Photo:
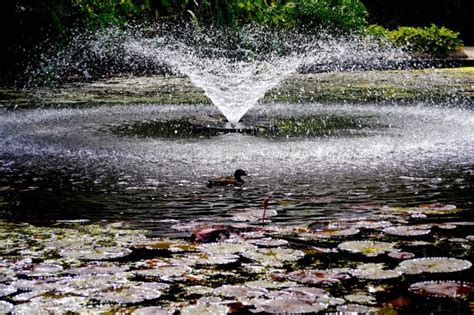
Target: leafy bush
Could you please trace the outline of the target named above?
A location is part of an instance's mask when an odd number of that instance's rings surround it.
[[[366,19],[368,15],[366,8],[360,1],[356,0],[300,0],[295,2],[296,13],[294,19],[294,23],[310,26],[322,26],[340,31],[346,31],[360,29],[366,26]]]
[[[366,26],[367,10],[360,0],[226,0],[213,0],[191,1],[186,0],[176,1],[160,0],[153,2],[157,11],[162,14],[178,13],[191,12],[200,23],[230,26],[240,26],[251,23],[256,23],[281,27],[319,27],[332,28],[344,31],[348,30],[359,29]]]
[[[372,25],[366,28],[366,34],[373,37],[386,38],[395,45],[401,47],[405,47],[415,52],[435,55],[440,56],[444,56],[451,52],[460,48],[463,44],[462,40],[458,38],[459,34],[447,28],[437,26],[433,24],[429,27],[401,27],[391,31],[377,25]]]
[[[437,55],[445,55],[451,51],[454,51],[460,48],[463,44],[462,40],[458,38],[460,34],[444,27],[439,27],[433,24],[429,27],[420,28],[412,27],[400,27],[390,33],[390,38],[396,45],[406,45],[416,52],[422,52]]]
[[[151,13],[151,8],[149,0],[90,0],[76,0],[77,5],[84,16],[85,26],[92,29],[114,25],[121,25],[126,23],[128,19],[140,18]]]

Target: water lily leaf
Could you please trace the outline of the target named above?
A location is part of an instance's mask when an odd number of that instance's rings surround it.
[[[202,244],[196,248],[201,251],[210,255],[223,255],[239,253],[248,252],[252,252],[257,250],[257,247],[249,243],[243,242],[237,243],[222,242],[218,243],[210,243]]]
[[[13,304],[9,303],[5,301],[0,301],[0,314],[7,314],[11,312],[14,307]]]
[[[410,252],[400,251],[395,251],[393,252],[388,253],[388,256],[393,258],[403,260],[407,259],[411,259],[412,258],[416,255]]]
[[[163,263],[155,266],[151,269],[139,270],[135,271],[135,273],[141,276],[146,277],[152,277],[161,278],[167,280],[171,278],[177,278],[192,272],[192,268],[186,265],[182,264],[178,265],[179,264],[167,263]]]
[[[196,246],[195,244],[187,242],[180,240],[174,240],[168,239],[158,238],[156,239],[149,239],[134,243],[131,247],[138,248],[142,248],[150,250],[166,250],[172,252],[177,252],[194,251]]]
[[[75,275],[81,275],[102,274],[109,274],[122,273],[127,271],[129,267],[117,265],[113,263],[97,262],[92,262],[92,263],[79,267],[64,270],[65,273]]]
[[[464,270],[468,269],[473,265],[470,261],[453,258],[439,257],[431,257],[427,258],[419,258],[402,261],[396,269],[396,270],[401,272],[405,274],[417,274],[425,272],[432,273],[436,273],[455,272]]]
[[[195,305],[189,305],[182,308],[180,310],[181,315],[195,315],[199,314],[220,315],[224,315],[228,313],[229,309],[228,307],[224,305],[214,304],[199,304]]]
[[[224,285],[215,289],[214,293],[226,297],[233,297],[239,299],[243,299],[256,298],[261,296],[268,292],[266,289],[262,288],[251,287],[242,285]]]
[[[250,252],[245,252],[241,254],[245,257],[259,262],[265,266],[281,266],[285,262],[295,261],[305,256],[304,252],[297,250],[285,248],[258,248],[257,250]]]
[[[385,211],[406,214],[411,215],[415,214],[434,215],[445,215],[460,212],[463,210],[458,208],[454,205],[442,204],[423,204],[416,207],[390,207],[386,206],[382,208]]]
[[[20,270],[16,270],[16,274],[26,276],[33,277],[41,277],[52,276],[59,273],[63,271],[63,269],[61,265],[55,264],[39,263],[41,264],[35,264],[23,265]]]
[[[369,270],[357,270],[359,269],[355,270],[351,273],[355,277],[363,279],[380,280],[385,279],[396,278],[402,275],[401,271],[395,270],[387,270],[383,269],[375,270],[377,269]]]
[[[401,236],[415,236],[426,235],[430,233],[432,231],[429,229],[421,229],[416,226],[393,226],[385,228],[381,231],[387,234]]]
[[[371,241],[348,241],[339,244],[338,247],[339,249],[348,251],[354,253],[360,253],[366,256],[376,256],[383,253],[393,251],[394,243],[381,242]]]
[[[222,266],[235,263],[239,260],[240,256],[233,254],[215,254],[199,253],[201,254],[189,255],[181,259],[185,264],[190,266],[195,265],[209,265]]]
[[[61,255],[71,258],[82,260],[104,260],[120,258],[125,256],[131,253],[131,249],[123,247],[93,247],[87,248],[85,247],[80,249],[74,248],[65,249],[61,251]]]
[[[129,284],[129,285],[111,288],[105,291],[100,292],[92,298],[108,303],[133,304],[143,302],[149,300],[153,300],[159,298],[162,294],[163,290],[167,288],[165,285],[157,283],[134,282]]]
[[[345,295],[344,298],[347,301],[352,303],[363,304],[374,304],[377,302],[376,301],[375,297],[369,295],[363,294],[352,294],[348,295]]]
[[[6,296],[15,293],[17,290],[18,289],[10,285],[0,284],[0,297]]]
[[[258,300],[258,303],[254,303],[255,309],[250,310],[256,313],[263,312],[273,314],[294,314],[315,313],[323,310],[327,308],[328,304],[303,300],[289,298],[287,299],[280,299]]]
[[[141,307],[135,310],[130,314],[135,315],[170,315],[174,314],[175,311],[173,309],[169,309],[158,306],[149,306],[147,307]]]
[[[413,292],[413,293],[425,296],[436,297],[463,298],[467,297],[473,292],[474,288],[474,284],[469,282],[445,281],[430,281],[426,282],[420,282],[412,284],[409,288],[409,291]]]
[[[337,309],[339,312],[343,312],[345,314],[376,314],[379,310],[378,308],[370,307],[358,304],[346,304],[344,305],[338,306]]]
[[[74,296],[65,296],[57,295],[59,296],[49,295],[45,296],[43,295],[30,299],[30,301],[26,303],[16,305],[12,313],[19,314],[51,314],[53,313],[58,314],[73,313],[85,307],[88,301],[88,299],[84,297]]]
[[[342,280],[348,279],[351,277],[346,273],[330,270],[319,270],[307,269],[309,270],[296,271],[289,273],[288,276],[289,279],[300,283],[308,283],[312,284],[325,283],[323,284],[338,283]]]
[[[289,281],[284,281],[264,280],[257,280],[253,281],[249,281],[244,283],[245,286],[252,287],[260,288],[273,289],[282,288],[293,287],[297,286],[297,283]]]
[[[286,246],[288,243],[288,241],[282,239],[266,238],[263,238],[255,240],[250,240],[249,243],[256,245],[260,247],[277,247]]]
[[[317,237],[318,238],[324,238],[339,237],[350,236],[358,234],[360,231],[359,229],[351,228],[344,228],[342,229],[327,229],[313,232],[313,236]]]

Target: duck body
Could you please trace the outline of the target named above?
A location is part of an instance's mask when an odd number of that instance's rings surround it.
[[[240,186],[244,184],[245,182],[242,178],[242,176],[247,176],[246,172],[240,169],[239,169],[235,171],[233,176],[222,176],[211,179],[208,180],[208,182],[207,187],[212,188],[210,187],[219,186],[226,186],[230,185],[235,186]]]

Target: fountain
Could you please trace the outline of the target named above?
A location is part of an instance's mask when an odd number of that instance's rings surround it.
[[[242,117],[269,91],[273,89],[299,69],[312,67],[319,71],[334,71],[359,68],[372,69],[388,65],[395,66],[407,60],[408,55],[400,49],[396,49],[385,43],[358,35],[335,36],[323,31],[311,34],[303,34],[296,32],[278,32],[255,27],[233,31],[218,29],[198,29],[187,27],[178,28],[167,26],[160,26],[148,35],[141,29],[132,28],[127,32],[111,29],[87,36],[81,34],[65,49],[59,52],[55,58],[48,58],[39,73],[39,77],[61,77],[73,70],[87,77],[91,71],[90,67],[105,63],[113,70],[124,68],[139,68],[145,65],[150,71],[162,71],[163,66],[169,69],[175,74],[187,76],[193,85],[203,90],[205,94],[227,119],[220,124],[212,123],[207,126],[229,131],[235,130],[249,130],[243,124],[237,125]]]
[[[473,284],[464,280],[472,278],[472,175],[474,163],[474,116],[471,97],[463,91],[473,79],[454,75],[452,70],[394,71],[359,71],[399,64],[406,56],[401,51],[360,36],[333,37],[328,35],[269,34],[251,30],[233,37],[209,30],[200,34],[141,28],[127,31],[112,30],[78,36],[66,48],[45,59],[41,68],[31,72],[33,79],[59,79],[63,84],[10,92],[27,94],[22,98],[11,97],[0,110],[0,240],[1,313],[178,313],[267,313],[285,311],[297,313],[338,312],[365,313],[422,312],[469,313]],[[206,187],[208,177],[229,174],[241,167],[250,175],[243,187]],[[68,82],[65,78],[78,76],[86,82]]]

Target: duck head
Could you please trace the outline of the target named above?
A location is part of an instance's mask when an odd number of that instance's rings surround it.
[[[245,171],[241,169],[237,169],[234,173],[234,176],[237,181],[242,182],[243,182],[242,178],[240,177],[244,176],[248,176],[246,172]]]

